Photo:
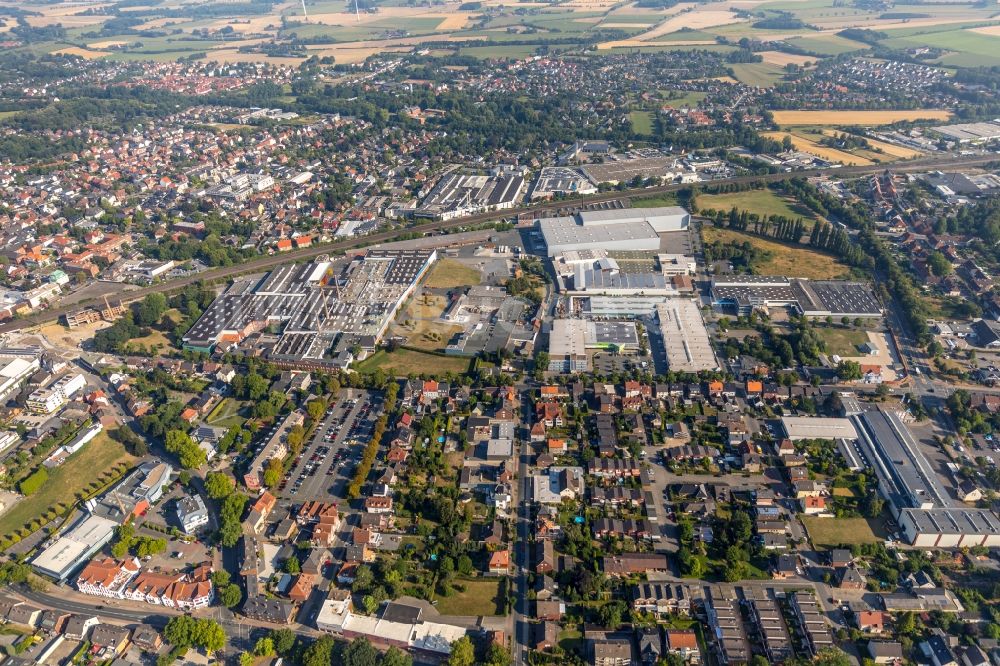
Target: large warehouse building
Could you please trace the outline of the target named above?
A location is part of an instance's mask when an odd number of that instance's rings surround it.
[[[713,278],[711,293],[714,306],[735,310],[738,315],[748,315],[753,309],[764,310],[781,307],[790,308],[803,315],[811,317],[880,317],[883,310],[869,285],[857,282],[832,280],[824,281],[776,276],[742,275]]]
[[[659,234],[686,230],[690,223],[690,216],[684,209],[677,207],[658,207],[638,209],[616,209],[579,212],[571,216],[550,217],[537,220],[537,225],[546,245],[549,257],[567,252],[583,250],[630,251],[658,251],[660,246]]]
[[[656,306],[657,317],[659,321],[668,368],[673,371],[695,373],[705,370],[716,370],[719,366],[697,302],[689,299],[678,298],[669,300]]]
[[[879,493],[886,499],[907,540],[914,546],[928,548],[982,545],[987,546],[1000,546],[1000,519],[990,510],[954,506],[937,476],[904,423],[894,413],[875,411],[852,416],[852,420],[859,435],[859,448],[878,478]]]
[[[952,548],[977,546],[996,547],[1000,546],[1000,520],[990,510],[962,508],[935,508],[926,510],[904,509],[899,516],[899,524],[908,541],[914,546],[926,548]]]

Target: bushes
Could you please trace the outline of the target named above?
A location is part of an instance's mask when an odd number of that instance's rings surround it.
[[[48,475],[47,470],[43,467],[41,467],[24,479],[18,484],[19,490],[23,495],[28,496],[38,491],[48,479]]]

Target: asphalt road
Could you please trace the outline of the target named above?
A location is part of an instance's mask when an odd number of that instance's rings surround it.
[[[581,197],[552,204],[530,206],[478,214],[447,221],[432,222],[403,229],[382,232],[354,239],[350,239],[253,259],[238,265],[218,268],[124,293],[121,297],[126,303],[139,300],[152,293],[170,293],[194,283],[222,281],[239,275],[257,272],[334,252],[351,250],[391,241],[403,233],[434,233],[513,217],[526,212],[542,212],[572,206],[605,202],[630,197],[650,197],[687,188],[688,184],[670,184],[656,187],[629,189]],[[952,156],[931,158],[890,165],[878,165],[807,170],[757,176],[747,176],[711,181],[711,184],[735,184],[759,182],[767,183],[825,175],[856,176],[878,173],[890,168],[896,172],[918,171],[957,167],[970,167],[1000,160],[997,155],[959,157]],[[1,324],[0,333],[14,331],[55,320],[67,313],[86,305],[91,301],[81,301],[70,306],[59,307]]]

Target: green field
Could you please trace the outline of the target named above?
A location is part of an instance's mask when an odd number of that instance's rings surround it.
[[[939,60],[941,64],[966,67],[987,66],[1000,66],[1000,37],[986,35],[962,29],[945,29],[938,31],[921,32],[906,36],[893,37],[887,40],[883,40],[882,44],[896,48],[911,48],[919,46],[931,46],[955,52],[946,55]]]
[[[425,286],[432,288],[453,288],[463,286],[478,285],[481,281],[481,276],[479,271],[453,259],[442,259],[432,267],[425,281]]]
[[[871,525],[866,519],[858,517],[852,518],[828,518],[812,516],[800,516],[801,520],[814,547],[833,547],[841,545],[847,545],[877,543],[880,539],[873,530]]]
[[[464,586],[466,591],[460,592],[456,591],[447,597],[436,595],[437,610],[444,615],[471,616],[482,616],[499,615],[505,613],[505,608],[501,608],[500,600],[498,598],[501,579],[497,578],[468,580],[457,580],[456,584]]]
[[[481,59],[520,59],[529,57],[535,54],[538,45],[529,44],[525,45],[514,45],[497,44],[497,45],[469,47],[463,47],[459,49],[460,55],[469,56]]]
[[[17,504],[7,512],[0,516],[0,535],[9,535],[35,520],[57,505],[67,507],[76,501],[76,495],[98,480],[101,475],[120,463],[133,463],[136,459],[127,453],[122,445],[111,439],[106,431],[99,434],[80,451],[73,455],[62,465],[49,471],[49,477],[40,490]]]
[[[702,231],[705,244],[714,241],[743,243],[748,242],[755,247],[769,253],[770,258],[756,265],[756,273],[763,275],[791,276],[812,279],[833,279],[842,278],[849,274],[849,269],[831,255],[805,247],[783,243],[727,229],[705,226]]]
[[[777,215],[792,219],[802,217],[804,221],[815,220],[815,216],[809,209],[795,201],[779,196],[769,189],[764,189],[735,193],[712,195],[707,194],[698,196],[698,207],[703,210],[710,209],[729,211],[735,206],[738,210],[744,210],[762,216]]]
[[[630,119],[633,131],[637,134],[650,137],[653,133],[653,117],[652,112],[646,111],[632,111],[630,114]]]
[[[868,341],[867,331],[860,329],[834,327],[822,327],[816,329],[817,334],[826,342],[826,352],[831,355],[835,354],[844,357],[852,357],[861,355],[858,346]]]
[[[674,108],[694,107],[707,97],[708,93],[700,91],[684,91],[683,95],[678,97],[665,99],[664,103]]]
[[[833,56],[866,49],[867,45],[835,35],[825,34],[821,35],[787,39],[789,44],[805,50],[823,55]]]
[[[761,62],[763,63],[741,63],[730,65],[736,79],[747,85],[762,87],[769,87],[773,86],[782,79],[784,73],[783,68],[776,65]]]
[[[357,371],[363,373],[371,373],[378,369],[400,376],[406,376],[412,373],[421,374],[439,375],[449,372],[460,374],[467,371],[470,363],[470,358],[448,356],[426,353],[409,349],[401,349],[391,352],[381,349],[354,366]]]
[[[652,197],[631,199],[632,207],[637,208],[648,208],[674,206],[678,205],[677,197],[669,193],[663,195]]]

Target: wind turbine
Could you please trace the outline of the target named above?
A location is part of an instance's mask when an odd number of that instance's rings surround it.
[[[305,4],[305,0],[301,0],[302,10],[303,8],[303,14],[306,22],[308,22],[308,16]]]

